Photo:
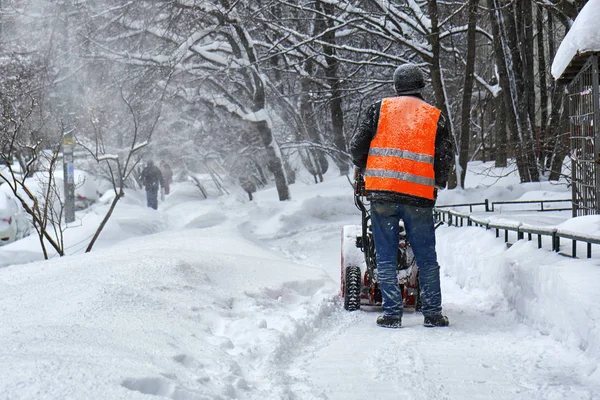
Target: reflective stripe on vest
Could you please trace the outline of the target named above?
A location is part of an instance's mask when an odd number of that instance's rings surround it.
[[[401,96],[383,99],[380,111],[377,132],[370,145],[365,174],[365,189],[372,191],[391,191],[434,200],[435,175],[433,167],[435,150],[435,140],[440,110],[417,98]]]

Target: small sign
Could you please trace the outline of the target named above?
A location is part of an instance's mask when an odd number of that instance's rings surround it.
[[[67,165],[67,183],[72,184],[74,183],[74,166],[72,162],[69,162]]]

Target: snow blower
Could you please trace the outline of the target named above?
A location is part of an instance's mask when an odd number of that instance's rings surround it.
[[[361,305],[370,306],[380,306],[382,301],[381,293],[377,280],[377,271],[374,242],[371,227],[371,217],[368,207],[363,177],[359,174],[354,185],[354,203],[361,212],[362,220],[362,225],[346,225],[342,228],[341,247],[341,295],[344,300],[344,308],[349,311],[359,310]],[[397,265],[398,282],[403,298],[403,304],[405,308],[418,311],[420,307],[418,276],[418,269],[401,220],[398,248]]]

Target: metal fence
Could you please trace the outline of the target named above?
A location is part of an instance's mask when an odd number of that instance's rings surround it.
[[[600,167],[600,132],[599,77],[598,54],[592,54],[576,76],[569,85],[568,101],[570,124],[570,138],[571,144],[573,217],[600,213]]]
[[[555,228],[535,227],[537,226],[528,225],[518,221],[510,222],[495,222],[481,216],[474,216],[469,213],[445,208],[443,207],[469,207],[472,213],[473,207],[480,206],[485,206],[485,211],[490,211],[488,199],[485,202],[442,206],[434,208],[434,216],[436,220],[446,223],[451,226],[461,227],[466,226],[475,226],[484,228],[487,230],[494,229],[497,238],[502,232],[505,243],[509,246],[515,241],[526,239],[530,241],[536,238],[538,248],[542,248],[544,244],[552,250],[563,255],[575,258],[580,254],[585,252],[587,258],[591,258],[593,245],[598,251],[600,248],[600,237],[594,237],[587,235],[582,235],[572,232]],[[566,253],[562,251],[561,244],[561,239],[571,240],[571,245],[570,252]],[[543,203],[548,201],[538,200],[540,201],[516,202],[509,202],[513,204],[520,203],[530,203],[535,202],[540,204],[541,209],[537,211],[550,211],[543,209]],[[570,201],[568,200],[554,200],[557,201]]]
[[[483,202],[473,203],[439,205],[435,207],[439,209],[448,208],[454,208],[469,207],[469,211],[473,212],[475,207],[482,206],[485,212],[495,212],[499,205],[534,205],[537,206],[533,209],[530,207],[521,208],[520,211],[560,211],[571,210],[573,207],[566,205],[572,203],[572,199],[552,199],[530,200],[495,201],[491,202],[486,198]],[[549,206],[547,205],[554,203],[561,204],[558,206]],[[545,203],[547,207],[543,207]]]

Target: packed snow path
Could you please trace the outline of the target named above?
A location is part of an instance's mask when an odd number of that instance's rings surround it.
[[[22,400],[97,399],[258,400],[411,399],[597,399],[600,392],[600,290],[600,253],[591,260],[573,260],[536,247],[534,242],[519,241],[509,249],[492,232],[473,227],[442,227],[435,232],[442,271],[443,306],[452,324],[448,329],[425,329],[420,314],[406,313],[402,330],[379,329],[374,322],[380,310],[344,311],[339,296],[341,227],[360,222],[346,178],[338,176],[320,184],[292,185],[293,201],[279,202],[273,189],[258,193],[250,203],[244,193],[199,201],[196,187],[181,182],[156,212],[146,207],[143,191],[129,192],[116,209],[92,254],[81,254],[108,205],[102,203],[84,213],[81,225],[65,231],[70,256],[43,261],[34,236],[0,248],[0,277],[0,376],[0,399]],[[591,217],[560,226],[600,236],[600,217]],[[492,197],[478,191],[446,192],[446,203],[460,203]],[[528,192],[529,185],[494,190],[518,198],[523,192],[535,198],[547,198],[551,191]],[[544,185],[547,190],[561,189],[553,185]],[[538,212],[530,216],[540,223]]]
[[[444,311],[450,318],[451,326],[447,328],[426,328],[422,326],[423,318],[420,313],[407,312],[403,319],[403,328],[396,330],[377,327],[375,321],[381,309],[363,307],[360,311],[346,312],[339,301],[336,309],[316,326],[314,334],[301,344],[280,368],[286,377],[280,382],[289,382],[287,391],[292,399],[318,399],[339,400],[372,398],[377,399],[545,399],[594,399],[599,397],[600,385],[587,377],[596,371],[594,366],[579,360],[578,351],[522,323],[514,311],[502,304],[490,304],[481,293],[470,293],[462,289],[442,271],[442,283]],[[339,280],[339,232],[335,230],[313,230],[275,241],[271,244],[287,251],[290,256],[307,264],[321,265],[335,280]],[[441,263],[462,253],[466,259],[472,248],[449,243],[457,234],[455,227],[441,227],[438,236],[438,250]],[[488,241],[500,251],[506,248],[501,240],[488,237]]]

